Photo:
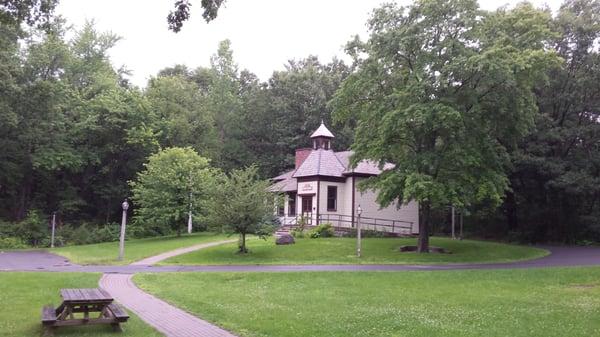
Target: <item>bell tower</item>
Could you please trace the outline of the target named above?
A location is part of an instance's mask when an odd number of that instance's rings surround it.
[[[330,150],[331,148],[331,141],[335,136],[327,128],[321,120],[321,124],[317,130],[315,130],[311,136],[311,138],[313,141],[313,149],[315,150],[319,149]]]

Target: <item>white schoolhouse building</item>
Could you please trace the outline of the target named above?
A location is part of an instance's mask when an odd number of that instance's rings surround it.
[[[417,234],[419,217],[418,203],[412,202],[401,205],[394,204],[382,209],[376,201],[377,193],[371,190],[362,192],[357,189],[357,184],[365,178],[378,175],[382,172],[375,163],[363,160],[353,169],[349,162],[352,151],[333,152],[332,145],[333,135],[323,123],[311,136],[313,147],[309,148],[297,149],[295,156],[295,168],[272,179],[274,183],[270,188],[271,191],[282,195],[284,200],[277,208],[276,212],[283,226],[296,226],[302,218],[310,226],[326,223],[330,223],[337,228],[354,228],[358,218],[358,209],[360,205],[361,228],[397,234]],[[391,169],[394,165],[388,164],[383,169]]]

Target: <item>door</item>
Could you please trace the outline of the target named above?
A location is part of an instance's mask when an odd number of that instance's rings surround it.
[[[309,223],[307,224],[312,224],[312,196],[303,196],[301,197],[302,205],[302,209],[301,207],[302,212],[302,216],[304,216]]]

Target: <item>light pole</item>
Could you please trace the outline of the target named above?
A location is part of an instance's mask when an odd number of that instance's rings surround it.
[[[357,219],[357,257],[361,257],[361,219],[362,209],[360,205],[359,204],[356,211],[358,216]]]
[[[192,193],[190,190],[189,197],[189,203],[188,222],[188,229],[187,227],[188,234],[191,234],[192,232]]]
[[[56,212],[57,211],[53,212],[52,221],[51,239],[51,248],[54,248],[55,235],[56,217]]]
[[[125,237],[126,223],[127,211],[129,207],[129,203],[128,203],[127,199],[125,199],[121,206],[123,211],[122,216],[121,229],[120,236],[119,255],[118,259],[123,261],[124,251],[124,243]]]

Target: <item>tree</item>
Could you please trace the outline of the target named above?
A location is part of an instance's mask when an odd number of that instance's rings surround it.
[[[218,145],[216,141],[216,133],[212,114],[206,109],[202,94],[196,84],[191,79],[179,75],[175,76],[164,76],[151,79],[145,94],[152,108],[153,128],[158,132],[160,144],[165,147],[190,146],[210,159],[216,158]]]
[[[545,50],[544,45],[552,35],[550,28],[550,13],[535,10],[528,4],[520,4],[513,10],[502,9],[494,13],[480,11],[475,0],[421,0],[408,7],[385,5],[374,12],[368,24],[371,34],[366,44],[354,39],[347,48],[356,61],[356,71],[344,81],[333,102],[339,120],[357,119],[352,164],[364,159],[375,160],[382,168],[385,163],[393,163],[395,167],[367,180],[362,187],[378,189],[378,202],[384,206],[394,202],[418,201],[420,206],[418,252],[428,252],[431,211],[449,206],[465,207],[484,200],[496,205],[500,203],[508,186],[506,171],[509,164],[508,151],[527,131],[537,110],[533,88],[536,81],[541,81],[548,66],[557,62],[554,54]],[[517,24],[526,34],[507,30]]]
[[[207,204],[212,187],[215,172],[209,167],[209,160],[202,157],[190,147],[184,148],[168,148],[150,156],[144,170],[138,174],[136,181],[130,182],[133,194],[133,200],[137,205],[135,211],[136,221],[151,226],[157,226],[157,231],[165,234],[170,230],[175,231],[179,236],[185,227],[190,209],[196,221],[202,220],[207,213]]]
[[[273,196],[267,189],[270,184],[267,180],[259,180],[257,169],[254,165],[244,169],[235,169],[227,176],[221,176],[217,184],[218,188],[212,204],[212,222],[226,233],[235,233],[240,235],[239,248],[239,253],[247,253],[246,238],[247,234],[255,234],[262,238],[272,233],[276,226],[269,219],[273,211]]]
[[[572,242],[578,239],[596,240],[600,238],[600,215],[597,207],[600,196],[600,92],[598,85],[600,81],[600,53],[597,46],[600,41],[600,1],[569,0],[562,5],[554,21],[556,34],[550,44],[565,61],[561,66],[549,70],[550,83],[538,85],[536,90],[540,110],[535,119],[535,126],[511,156],[513,167],[510,177],[512,190],[503,207],[508,232],[516,234],[524,241],[557,241]]]
[[[22,23],[25,23],[30,26],[37,26],[42,27],[49,23],[52,17],[55,8],[58,3],[58,0],[0,0],[0,24],[5,24],[17,27]]]
[[[175,9],[171,11],[167,17],[167,21],[169,26],[169,29],[176,33],[180,31],[184,22],[188,20],[190,16],[190,10],[192,5],[189,0],[177,0],[174,4]],[[201,6],[204,10],[203,15],[202,15],[206,22],[209,22],[213,20],[217,17],[218,11],[221,6],[226,0],[201,0]]]
[[[268,138],[257,143],[253,148],[259,145],[261,149],[258,153],[262,167],[271,177],[280,174],[284,169],[294,168],[294,151],[299,148],[311,146],[310,139],[305,136],[316,129],[323,120],[331,128],[336,137],[334,145],[336,150],[347,150],[352,140],[353,130],[351,122],[340,125],[332,125],[331,108],[327,105],[342,82],[350,72],[350,68],[341,61],[335,59],[331,62],[326,64],[321,63],[316,56],[310,56],[304,59],[289,61],[284,71],[275,71],[269,80],[267,89],[265,94],[268,104],[256,120],[260,123],[268,123],[269,131],[265,132],[266,126],[256,130],[256,135],[260,134]]]

